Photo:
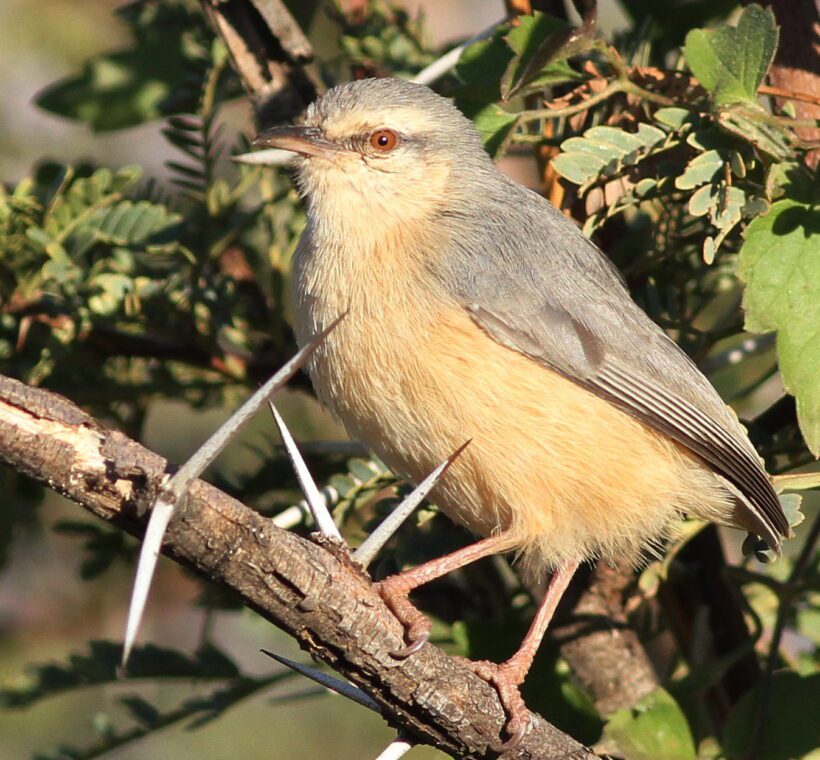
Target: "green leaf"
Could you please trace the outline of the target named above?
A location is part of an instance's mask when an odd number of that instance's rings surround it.
[[[659,123],[675,131],[681,130],[686,125],[692,124],[697,120],[697,116],[687,109],[678,107],[665,107],[657,110],[654,115],[654,119]]]
[[[93,129],[101,131],[120,129],[143,123],[171,113],[197,110],[199,88],[192,84],[202,78],[209,62],[208,41],[211,35],[200,12],[178,1],[161,3],[131,3],[119,12],[131,26],[134,36],[133,48],[102,54],[88,61],[80,73],[50,85],[37,97],[36,104],[48,111],[89,124]]]
[[[604,729],[604,740],[615,744],[623,755],[631,760],[697,760],[695,744],[686,718],[675,700],[664,689],[658,688],[633,707],[616,711],[610,716]]]
[[[482,136],[485,148],[490,155],[495,157],[501,153],[506,144],[507,140],[515,128],[518,118],[516,114],[505,111],[494,103],[489,103],[468,99],[457,99],[457,105],[464,114],[473,121],[475,127]]]
[[[575,184],[581,185],[598,175],[600,169],[607,164],[603,159],[589,153],[573,152],[575,153],[562,153],[552,160],[552,166],[559,174]]]
[[[513,55],[511,50],[504,40],[504,29],[499,29],[491,38],[473,43],[464,50],[455,69],[456,75],[464,85],[457,90],[457,95],[488,101],[500,100],[500,80]]]
[[[706,215],[711,209],[715,208],[718,202],[718,187],[710,183],[701,187],[689,197],[688,210],[691,215],[697,217]]]
[[[717,29],[694,29],[687,34],[684,47],[684,55],[691,71],[712,96],[715,105],[719,107],[741,102],[756,104],[757,90],[770,65],[777,46],[778,32],[774,16],[771,10],[752,4],[743,10],[736,27],[723,26]]]
[[[553,166],[563,177],[580,186],[598,176],[608,177],[616,174],[626,165],[634,165],[644,158],[652,150],[666,141],[667,135],[664,131],[648,124],[640,124],[637,132],[629,132],[609,126],[596,126],[589,129],[580,137],[567,138],[561,145],[562,152],[551,162]]]
[[[683,174],[676,178],[675,185],[678,189],[693,189],[703,184],[712,182],[723,169],[725,160],[717,150],[709,150],[695,157],[687,166]]]
[[[765,720],[762,744],[755,756],[769,760],[791,760],[805,757],[820,745],[820,723],[817,719],[817,707],[820,703],[820,673],[802,677],[792,672],[780,672],[773,675]],[[724,750],[728,760],[738,760],[746,756],[757,717],[756,713],[759,694],[756,689],[750,689],[743,694],[730,714],[725,726],[723,737]]]
[[[717,116],[719,126],[723,129],[757,148],[762,152],[779,161],[787,161],[792,158],[792,133],[757,103],[747,104],[736,104],[719,109]]]
[[[544,13],[536,12],[530,16],[519,16],[518,22],[504,38],[514,54],[503,74],[500,85],[501,98],[506,101],[516,95],[530,90],[579,78],[579,74],[569,66],[566,59],[590,46],[592,38],[584,29],[572,28],[563,21]]]
[[[121,643],[109,641],[91,641],[89,654],[72,654],[65,664],[48,664],[35,667],[24,683],[0,690],[0,707],[9,708],[26,707],[44,698],[80,688],[123,680],[124,676],[120,671],[122,648]],[[234,678],[238,673],[236,666],[222,653],[215,655],[211,648],[206,648],[191,658],[175,650],[146,645],[135,649],[129,662],[127,678],[132,679],[154,678]]]
[[[774,203],[768,214],[753,221],[747,229],[745,241],[740,251],[739,274],[746,285],[743,301],[746,329],[752,332],[777,331],[777,346],[780,370],[786,390],[796,397],[799,424],[809,448],[816,456],[820,455],[820,258],[816,236],[820,230],[820,212],[814,204],[788,199]]]

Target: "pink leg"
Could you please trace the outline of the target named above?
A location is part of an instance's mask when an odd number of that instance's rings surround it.
[[[506,729],[511,738],[505,743],[496,748],[500,751],[511,750],[521,742],[529,724],[529,712],[519,690],[531,667],[532,663],[557,607],[578,567],[578,563],[572,563],[555,571],[530,627],[520,647],[513,656],[503,663],[499,664],[487,661],[469,662],[474,671],[496,688],[502,703],[509,716]]]
[[[508,716],[506,731],[511,738],[496,748],[500,753],[514,748],[521,742],[529,724],[529,712],[518,689],[524,681],[557,607],[576,571],[579,563],[571,563],[555,571],[530,627],[517,652],[502,664],[485,661],[465,661],[478,675],[495,687]],[[483,540],[404,572],[390,577],[378,584],[380,595],[391,610],[405,626],[406,647],[391,653],[395,658],[407,657],[418,651],[428,640],[431,627],[429,620],[413,606],[408,597],[411,591],[454,570],[488,556],[509,550],[515,545],[504,533]]]
[[[449,554],[388,578],[378,584],[379,593],[389,608],[405,626],[405,637],[408,643],[406,647],[391,653],[395,657],[404,658],[418,651],[428,640],[431,627],[429,620],[413,606],[408,597],[411,591],[446,574],[490,555],[501,553],[513,548],[515,544],[504,534],[484,539]]]

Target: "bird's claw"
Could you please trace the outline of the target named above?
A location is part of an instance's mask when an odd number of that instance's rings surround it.
[[[476,674],[496,689],[500,700],[507,714],[507,720],[504,729],[509,738],[504,742],[492,745],[493,751],[501,754],[516,749],[521,743],[531,724],[531,715],[521,695],[519,688],[523,678],[513,663],[496,663],[488,661],[475,661],[460,657],[456,658],[473,670]]]
[[[431,628],[431,623],[420,611],[413,606],[408,597],[409,590],[405,588],[401,581],[401,576],[393,576],[377,584],[380,596],[398,619],[405,627],[405,636],[406,646],[389,652],[391,656],[397,659],[404,659],[419,651],[430,638]]]
[[[420,650],[429,639],[430,635],[428,630],[414,637],[409,632],[405,634],[406,639],[411,642],[406,646],[395,650],[390,651],[390,655],[397,659],[405,659]]]

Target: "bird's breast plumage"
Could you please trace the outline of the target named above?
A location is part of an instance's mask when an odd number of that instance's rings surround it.
[[[417,482],[468,439],[472,441],[433,494],[435,502],[454,519],[480,535],[512,530],[532,567],[541,568],[595,556],[634,556],[644,547],[660,540],[680,513],[686,511],[716,520],[727,517],[730,500],[713,473],[682,447],[573,382],[492,339],[421,267],[409,265],[405,239],[369,251],[357,245],[355,257],[341,241],[318,238],[309,229],[297,252],[294,273],[297,337],[301,345],[346,310],[347,316],[313,356],[309,369],[317,393],[355,438],[363,442],[400,475]]]

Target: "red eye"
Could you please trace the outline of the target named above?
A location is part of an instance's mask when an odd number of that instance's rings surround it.
[[[398,142],[398,135],[392,129],[379,129],[372,133],[369,139],[370,146],[381,153],[389,153],[395,148]]]

